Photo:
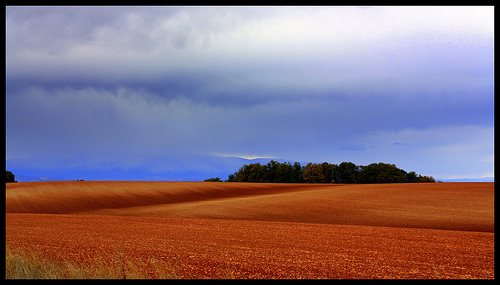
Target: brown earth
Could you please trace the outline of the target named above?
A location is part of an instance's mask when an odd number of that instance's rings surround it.
[[[51,255],[83,262],[95,257],[98,252],[108,252],[111,257],[116,251],[131,259],[154,257],[181,265],[183,278],[225,278],[224,268],[232,268],[236,278],[494,278],[494,183],[443,183],[364,185],[257,184],[251,183],[165,182],[79,182],[39,182],[6,184],[6,243],[9,247],[20,248],[34,247]]]

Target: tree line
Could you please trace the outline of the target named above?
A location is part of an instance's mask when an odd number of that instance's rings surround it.
[[[244,165],[236,172],[230,175],[226,182],[250,182],[273,183],[340,183],[344,184],[351,183],[405,183],[436,182],[432,176],[422,176],[414,171],[408,172],[398,168],[394,164],[378,163],[373,163],[365,166],[361,165],[357,165],[351,162],[343,162],[339,164],[331,164],[327,162],[321,163],[309,163],[302,167],[298,161],[293,164],[286,162],[282,163],[272,160],[266,164],[255,163]],[[218,177],[205,180],[206,181],[223,181]]]

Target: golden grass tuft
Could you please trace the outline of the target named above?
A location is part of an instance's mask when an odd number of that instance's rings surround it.
[[[6,270],[6,279],[178,279],[183,278],[176,273],[176,269],[168,263],[154,258],[150,258],[144,262],[134,262],[128,261],[120,254],[114,258],[114,262],[102,254],[90,264],[85,264],[74,262],[57,260],[47,256],[36,249],[22,250],[13,250],[7,246],[5,266]]]

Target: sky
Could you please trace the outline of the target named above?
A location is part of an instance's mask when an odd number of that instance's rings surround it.
[[[250,159],[340,163],[346,161],[361,165],[381,162],[395,164],[398,168],[441,179],[494,177],[494,6],[390,7],[313,6],[272,7],[164,6],[50,7],[6,6],[6,168],[16,175],[43,175],[64,178],[81,174],[90,180],[197,180],[222,175],[224,180]]]

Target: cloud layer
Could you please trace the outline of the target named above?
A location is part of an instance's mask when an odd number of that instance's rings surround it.
[[[255,157],[275,157],[295,161],[328,161],[334,164],[349,160],[359,164],[387,162],[427,175],[446,178],[461,176],[478,177],[493,174],[493,7],[91,7],[7,7],[7,69],[7,125],[7,159],[73,157],[83,165],[109,164],[115,167],[146,167],[155,161],[197,155]]]

